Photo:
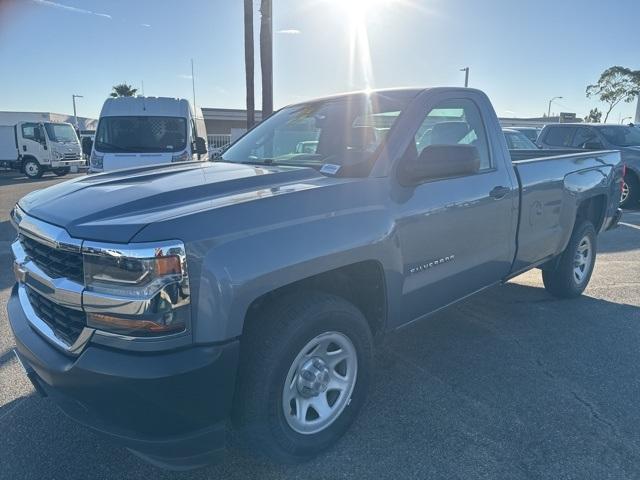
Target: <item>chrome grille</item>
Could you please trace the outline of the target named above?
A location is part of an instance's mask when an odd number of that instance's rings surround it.
[[[73,345],[86,325],[86,315],[84,312],[60,306],[41,295],[34,290],[27,286],[26,291],[29,301],[37,316],[48,325],[54,331],[55,335],[69,345]]]
[[[83,260],[81,252],[73,252],[55,248],[49,246],[39,242],[25,235],[21,234],[20,241],[28,257],[43,271],[53,278],[67,278],[75,282],[82,284],[84,283],[83,266]]]
[[[65,153],[64,155],[64,159],[65,161],[74,160],[80,160],[80,154],[76,153]]]

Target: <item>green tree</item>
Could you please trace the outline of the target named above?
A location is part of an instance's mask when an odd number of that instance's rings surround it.
[[[112,87],[112,91],[110,95],[112,97],[132,97],[137,93],[137,89],[132,87],[132,86],[125,83],[121,83],[123,84],[118,84]]]
[[[592,108],[589,113],[584,119],[585,122],[590,123],[600,123],[602,116],[603,113],[597,108]]]
[[[640,92],[640,71],[636,71],[620,66],[613,66],[604,71],[596,84],[588,85],[586,89],[587,98],[596,97],[602,102],[609,106],[605,114],[604,123],[606,123],[609,115],[614,108],[622,101],[628,103],[634,100]]]

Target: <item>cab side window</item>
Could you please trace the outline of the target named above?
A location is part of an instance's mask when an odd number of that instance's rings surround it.
[[[38,125],[35,123],[24,123],[21,128],[22,132],[22,136],[23,138],[35,141],[39,141],[38,135],[39,129]]]
[[[480,171],[492,168],[491,157],[483,121],[479,110],[475,103],[468,99],[452,99],[441,103],[429,112],[422,123],[415,136],[415,144],[418,156],[428,145],[472,145],[477,148],[480,158]]]
[[[587,127],[579,127],[577,129],[572,142],[571,141],[571,146],[579,149],[586,148],[587,143],[600,143],[597,134],[591,129]]]

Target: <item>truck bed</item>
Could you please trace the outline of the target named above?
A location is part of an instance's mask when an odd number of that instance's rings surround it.
[[[554,257],[563,251],[570,238],[579,205],[586,197],[599,197],[605,200],[604,205],[610,204],[617,208],[617,203],[605,201],[613,195],[619,195],[618,185],[610,179],[614,175],[615,167],[621,162],[619,151],[592,151],[542,150],[521,150],[511,152],[513,165],[521,188],[520,199],[520,214],[516,246],[517,250],[512,271],[517,272]],[[614,212],[605,212],[602,225],[595,225],[596,229],[606,227],[605,222]]]

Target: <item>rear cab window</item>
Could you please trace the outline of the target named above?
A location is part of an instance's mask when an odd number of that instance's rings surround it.
[[[548,130],[543,141],[546,145],[561,147],[570,147],[572,139],[576,130],[576,127],[553,126],[548,128]]]

